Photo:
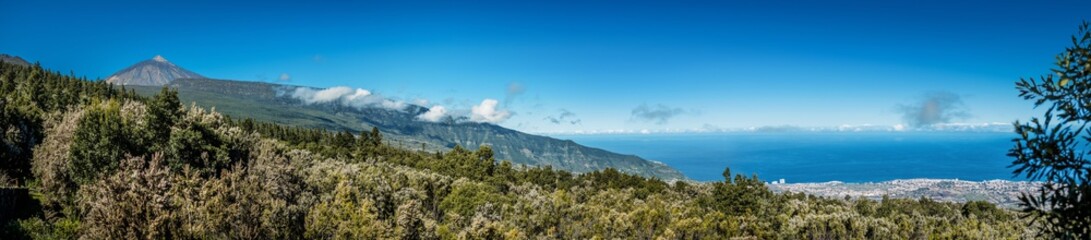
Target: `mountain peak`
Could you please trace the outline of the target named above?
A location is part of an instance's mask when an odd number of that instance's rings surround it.
[[[173,80],[181,78],[206,78],[201,75],[187,70],[175,65],[160,55],[156,55],[151,59],[137,63],[114,74],[107,78],[106,82],[121,85],[160,86],[170,84]]]
[[[27,66],[31,65],[30,63],[20,57],[4,54],[0,54],[0,61],[23,66]]]

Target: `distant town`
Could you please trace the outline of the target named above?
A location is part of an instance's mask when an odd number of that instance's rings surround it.
[[[881,200],[884,195],[893,198],[909,198],[916,199],[922,197],[927,197],[937,201],[959,202],[974,201],[985,201],[1009,208],[1015,208],[1019,202],[1018,198],[1022,192],[1036,191],[1041,184],[1037,182],[998,180],[978,181],[969,181],[954,179],[909,179],[870,183],[846,183],[837,181],[818,183],[794,183],[786,184],[782,178],[768,183],[769,188],[775,192],[788,192],[803,193],[838,198],[847,196],[853,198],[866,198],[874,200]]]

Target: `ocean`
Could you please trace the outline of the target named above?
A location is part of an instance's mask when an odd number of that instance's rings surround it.
[[[776,133],[753,132],[698,134],[571,135],[553,136],[562,139],[570,139],[578,143],[624,154],[634,154],[643,158],[662,162],[681,171],[689,178],[700,181],[723,181],[722,173],[725,167],[731,167],[732,173],[757,174],[764,182],[784,179],[788,183],[840,181],[845,182],[875,182],[899,179],[923,178],[944,179],[957,179],[975,181],[999,179],[1016,180],[1008,167],[1013,159],[1005,155],[1013,145],[1011,139],[1016,135],[1008,132],[794,132]]]

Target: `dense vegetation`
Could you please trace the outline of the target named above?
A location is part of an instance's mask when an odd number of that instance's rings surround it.
[[[250,120],[234,120],[196,106],[185,107],[169,88],[148,100],[121,89],[44,70],[38,66],[29,67],[0,63],[0,95],[3,137],[1,178],[7,186],[29,188],[40,205],[31,216],[5,223],[4,238],[57,239],[87,238],[92,239],[227,238],[250,239],[531,239],[721,239],[735,237],[766,239],[898,239],[917,238],[974,239],[1005,239],[1026,237],[1028,223],[989,203],[973,202],[963,204],[901,199],[831,199],[792,193],[774,194],[759,179],[724,172],[725,181],[712,183],[666,182],[611,170],[577,174],[545,168],[526,168],[495,160],[488,145],[471,150],[459,147],[444,153],[397,148],[383,144],[381,133],[374,130],[357,134],[291,127]]]
[[[1015,158],[1013,165],[1015,174],[1024,176],[1032,180],[1046,182],[1038,191],[1020,196],[1023,212],[1034,219],[1045,222],[1042,235],[1058,239],[1091,239],[1091,161],[1087,157],[1091,150],[1088,146],[1091,140],[1091,91],[1091,29],[1086,21],[1071,39],[1073,45],[1057,56],[1055,72],[1039,79],[1023,79],[1016,84],[1022,98],[1034,101],[1035,106],[1048,105],[1044,118],[1032,118],[1028,123],[1015,122],[1016,131],[1021,137],[1014,140],[1016,145],[1007,154]]]

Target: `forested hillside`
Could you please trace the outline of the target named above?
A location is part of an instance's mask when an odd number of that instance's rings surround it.
[[[410,104],[399,110],[376,107],[365,107],[346,106],[337,102],[307,104],[299,99],[283,94],[294,89],[306,87],[266,83],[198,78],[181,78],[166,84],[177,91],[183,103],[195,103],[199,106],[216,109],[221,114],[241,118],[246,118],[292,126],[340,131],[345,130],[356,133],[378,128],[387,136],[387,143],[398,146],[435,151],[447,151],[458,145],[475,148],[484,144],[492,147],[498,159],[511,161],[514,165],[547,166],[574,172],[588,172],[612,168],[622,172],[668,180],[684,179],[683,174],[675,169],[660,163],[646,160],[634,155],[625,155],[585,146],[569,141],[524,133],[492,124],[450,119],[438,122],[421,121],[416,117],[428,109]],[[160,90],[160,86],[126,86],[145,96],[152,96]]]
[[[175,92],[165,88],[149,99],[106,84],[59,74],[39,67],[0,63],[0,130],[3,134],[0,150],[0,181],[6,189],[29,189],[35,202],[25,213],[3,224],[2,239],[511,239],[840,239],[1014,239],[1032,236],[1027,223],[1012,212],[984,202],[947,203],[921,199],[885,199],[881,201],[823,198],[798,194],[773,194],[756,176],[746,177],[724,170],[724,181],[710,183],[664,182],[610,169],[582,174],[543,168],[516,168],[509,162],[496,162],[489,147],[432,152],[386,145],[380,132],[372,130],[357,134],[287,126],[247,119],[232,119],[205,108],[183,106]]]

